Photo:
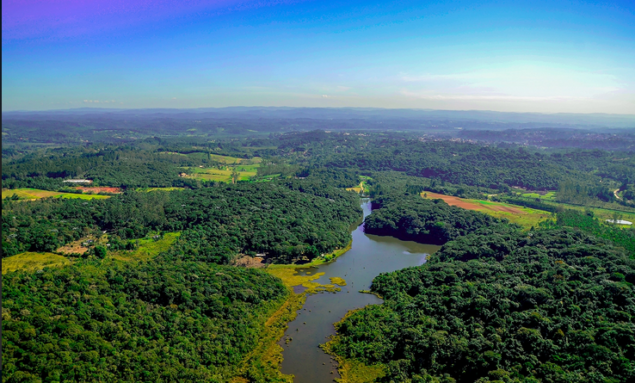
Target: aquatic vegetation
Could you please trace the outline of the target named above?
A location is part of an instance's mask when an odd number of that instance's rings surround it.
[[[338,285],[341,286],[346,286],[347,284],[345,280],[345,279],[338,277],[333,277],[329,278],[332,284]]]

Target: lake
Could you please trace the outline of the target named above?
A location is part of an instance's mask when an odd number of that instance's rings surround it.
[[[284,337],[279,343],[284,349],[281,370],[284,374],[294,374],[296,383],[323,383],[332,382],[334,378],[339,378],[336,363],[320,349],[319,345],[325,343],[335,332],[333,324],[341,320],[349,310],[361,308],[370,304],[381,304],[382,300],[374,295],[357,292],[361,290],[368,290],[374,277],[383,272],[388,272],[423,264],[427,256],[437,251],[440,246],[422,244],[409,241],[403,241],[396,238],[364,234],[362,222],[352,233],[353,240],[351,249],[331,263],[316,267],[299,270],[300,274],[323,272],[326,273],[314,282],[329,284],[329,277],[340,277],[346,280],[348,286],[342,286],[339,293],[321,293],[308,296],[305,304],[294,321],[290,322]],[[363,217],[370,215],[371,209],[370,200],[362,199]],[[285,343],[286,337],[292,337],[292,341]]]

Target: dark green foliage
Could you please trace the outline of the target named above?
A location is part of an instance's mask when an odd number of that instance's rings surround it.
[[[305,177],[311,180],[322,182],[335,187],[342,188],[355,187],[360,183],[359,172],[346,169],[330,168],[308,168],[296,174],[300,177]]]
[[[558,213],[556,222],[550,221],[546,221],[541,225],[545,227],[574,227],[598,237],[606,239],[611,241],[617,245],[622,247],[633,257],[635,257],[635,228],[622,228],[618,226],[602,222],[597,218],[593,216],[592,212],[585,213],[574,210],[565,210]]]
[[[525,199],[515,198],[505,198],[504,201],[508,203],[517,205],[554,213],[558,210],[558,206],[551,205],[538,201]]]
[[[29,202],[13,201],[3,201],[2,218],[2,235],[3,257],[9,256],[26,251],[54,251],[59,247],[90,234],[99,234],[105,230],[122,239],[127,239],[143,237],[151,230],[155,230],[162,227],[167,223],[163,207],[169,199],[169,193],[129,192],[122,195],[103,200],[61,199],[45,199]]]
[[[105,258],[107,253],[107,249],[103,246],[95,246],[94,250],[96,258],[103,259]]]
[[[384,296],[385,303],[360,310],[344,321],[338,329],[341,336],[335,352],[349,358],[358,358],[367,363],[382,363],[388,365],[389,375],[383,381],[419,381],[448,374],[458,382],[490,381],[502,376],[520,381],[567,382],[626,382],[635,379],[635,263],[622,250],[581,232],[569,229],[519,233],[480,235],[471,234],[448,243],[424,265],[377,276],[373,282],[372,291]]]
[[[346,246],[350,239],[349,226],[361,216],[358,199],[350,193],[315,183],[297,181],[293,182],[245,184],[231,185],[172,193],[172,199],[165,209],[167,222],[164,231],[184,231],[174,250],[194,259],[226,264],[236,253],[265,253],[277,262],[287,263],[296,258],[330,252],[336,248]]]
[[[52,251],[89,233],[97,234],[106,230],[113,238],[114,248],[130,248],[120,241],[143,237],[150,231],[183,231],[174,251],[182,256],[218,263],[227,263],[238,253],[265,253],[277,262],[288,262],[308,254],[325,253],[346,245],[350,239],[349,225],[359,218],[360,210],[357,197],[345,191],[306,180],[265,183],[241,183],[234,185],[221,184],[215,187],[171,192],[130,192],[104,200],[48,199],[28,203],[4,201],[2,219],[3,257],[26,251]]]
[[[612,190],[610,190],[606,185],[598,185],[586,186],[571,182],[564,182],[559,185],[557,196],[557,200],[560,202],[564,202],[582,204],[594,199],[598,199],[605,202],[612,202],[616,200]]]
[[[237,366],[256,345],[268,313],[286,297],[287,291],[278,279],[257,270],[179,261],[174,258],[160,257],[150,263],[127,265],[105,270],[82,264],[58,269],[47,269],[42,273],[11,273],[4,276],[2,296],[3,306],[2,336],[3,382],[27,381],[130,381],[196,381],[221,382],[226,372]]]
[[[504,228],[499,220],[482,213],[451,206],[441,200],[426,200],[417,195],[411,196],[394,196],[386,196],[373,200],[375,210],[364,220],[365,232],[370,234],[385,235],[393,236],[405,240],[411,240],[425,243],[442,244],[477,230],[499,226],[499,230],[513,230],[511,226]]]
[[[354,152],[333,157],[328,165],[338,167],[355,167],[363,170],[384,171],[391,170],[403,172],[413,176],[433,178],[457,184],[497,188],[502,185],[525,187],[536,190],[555,189],[562,180],[570,173],[577,178],[581,176],[559,164],[549,160],[549,157],[539,153],[532,153],[519,149],[501,149],[443,141],[426,143],[412,140],[395,141],[390,142],[376,143],[375,147],[369,150]]]

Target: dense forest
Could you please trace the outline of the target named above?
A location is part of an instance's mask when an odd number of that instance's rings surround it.
[[[171,192],[131,192],[103,200],[52,199],[27,203],[9,200],[3,201],[2,225],[3,257],[26,251],[52,251],[89,233],[99,235],[102,230],[109,233],[114,241],[141,238],[151,231],[175,232],[183,231],[174,251],[184,256],[216,263],[227,263],[239,253],[255,254],[264,252],[271,261],[286,263],[301,257],[312,258],[346,245],[350,239],[349,226],[361,216],[357,199],[353,194],[314,181],[290,181],[271,183],[245,183]]]
[[[89,263],[79,263],[69,267],[48,269],[42,273],[18,272],[3,276],[2,325],[3,382],[117,381],[121,382],[150,381],[160,382],[177,381],[198,381],[223,382],[254,347],[270,312],[281,304],[289,292],[278,279],[258,270],[184,261],[176,257],[162,256],[148,263],[119,265],[105,270]],[[252,366],[254,377],[260,373],[256,366]]]
[[[590,207],[610,209],[615,220],[634,211],[635,159],[629,135],[578,129],[565,132],[508,130],[533,126],[461,120],[472,132],[459,131],[446,116],[432,116],[425,123],[411,116],[360,110],[351,112],[360,118],[343,119],[335,109],[318,120],[315,110],[202,110],[199,115],[178,115],[160,111],[105,115],[77,114],[3,117],[3,161],[2,258],[34,252],[57,252],[60,247],[83,241],[96,241],[85,254],[65,254],[69,265],[3,274],[3,381],[225,381],[237,375],[255,382],[277,381],[271,365],[245,364],[260,340],[270,317],[295,295],[279,279],[259,270],[237,267],[238,261],[257,257],[268,270],[308,263],[351,243],[351,225],[361,219],[359,186],[372,197],[373,212],[364,221],[365,232],[444,246],[422,266],[379,275],[371,287],[386,302],[354,312],[339,324],[333,351],[340,357],[382,367],[385,382],[517,381],[534,382],[626,382],[635,379],[635,230],[614,225],[594,214]],[[502,202],[538,209],[544,220],[530,229],[481,212],[450,206],[441,200],[422,198],[429,192],[495,203]],[[45,198],[27,201],[13,193],[25,188],[80,193],[63,180],[87,177],[93,185],[122,188],[101,199]],[[152,256],[130,262],[115,257],[150,241],[158,241],[169,232],[174,241]],[[249,167],[241,178],[239,164]]]
[[[388,374],[382,381],[433,382],[454,379],[458,382],[489,381],[605,381],[625,382],[635,379],[635,292],[632,285],[635,280],[635,261],[627,257],[623,251],[602,240],[572,229],[560,229],[534,232],[478,235],[470,234],[448,243],[423,266],[380,275],[373,282],[372,291],[384,297],[385,304],[369,306],[354,313],[338,325],[338,340],[333,348],[339,355],[385,366]]]
[[[366,233],[380,235],[389,235],[405,240],[411,240],[423,243],[442,244],[481,229],[504,231],[515,229],[510,225],[504,225],[497,219],[482,213],[463,209],[449,205],[441,200],[429,200],[423,199],[417,195],[400,197],[395,195],[379,197],[373,200],[374,208],[380,208],[366,218],[364,224]]]
[[[565,210],[557,213],[557,221],[546,221],[540,224],[542,227],[551,228],[574,227],[600,238],[604,238],[625,249],[628,254],[635,258],[635,229],[631,228],[623,228],[613,224],[606,224],[593,215],[592,211],[583,212],[572,210]],[[615,219],[619,219],[619,214],[616,214]]]

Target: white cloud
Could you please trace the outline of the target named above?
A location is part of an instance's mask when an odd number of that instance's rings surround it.
[[[323,98],[328,98],[328,95],[322,95]]]

